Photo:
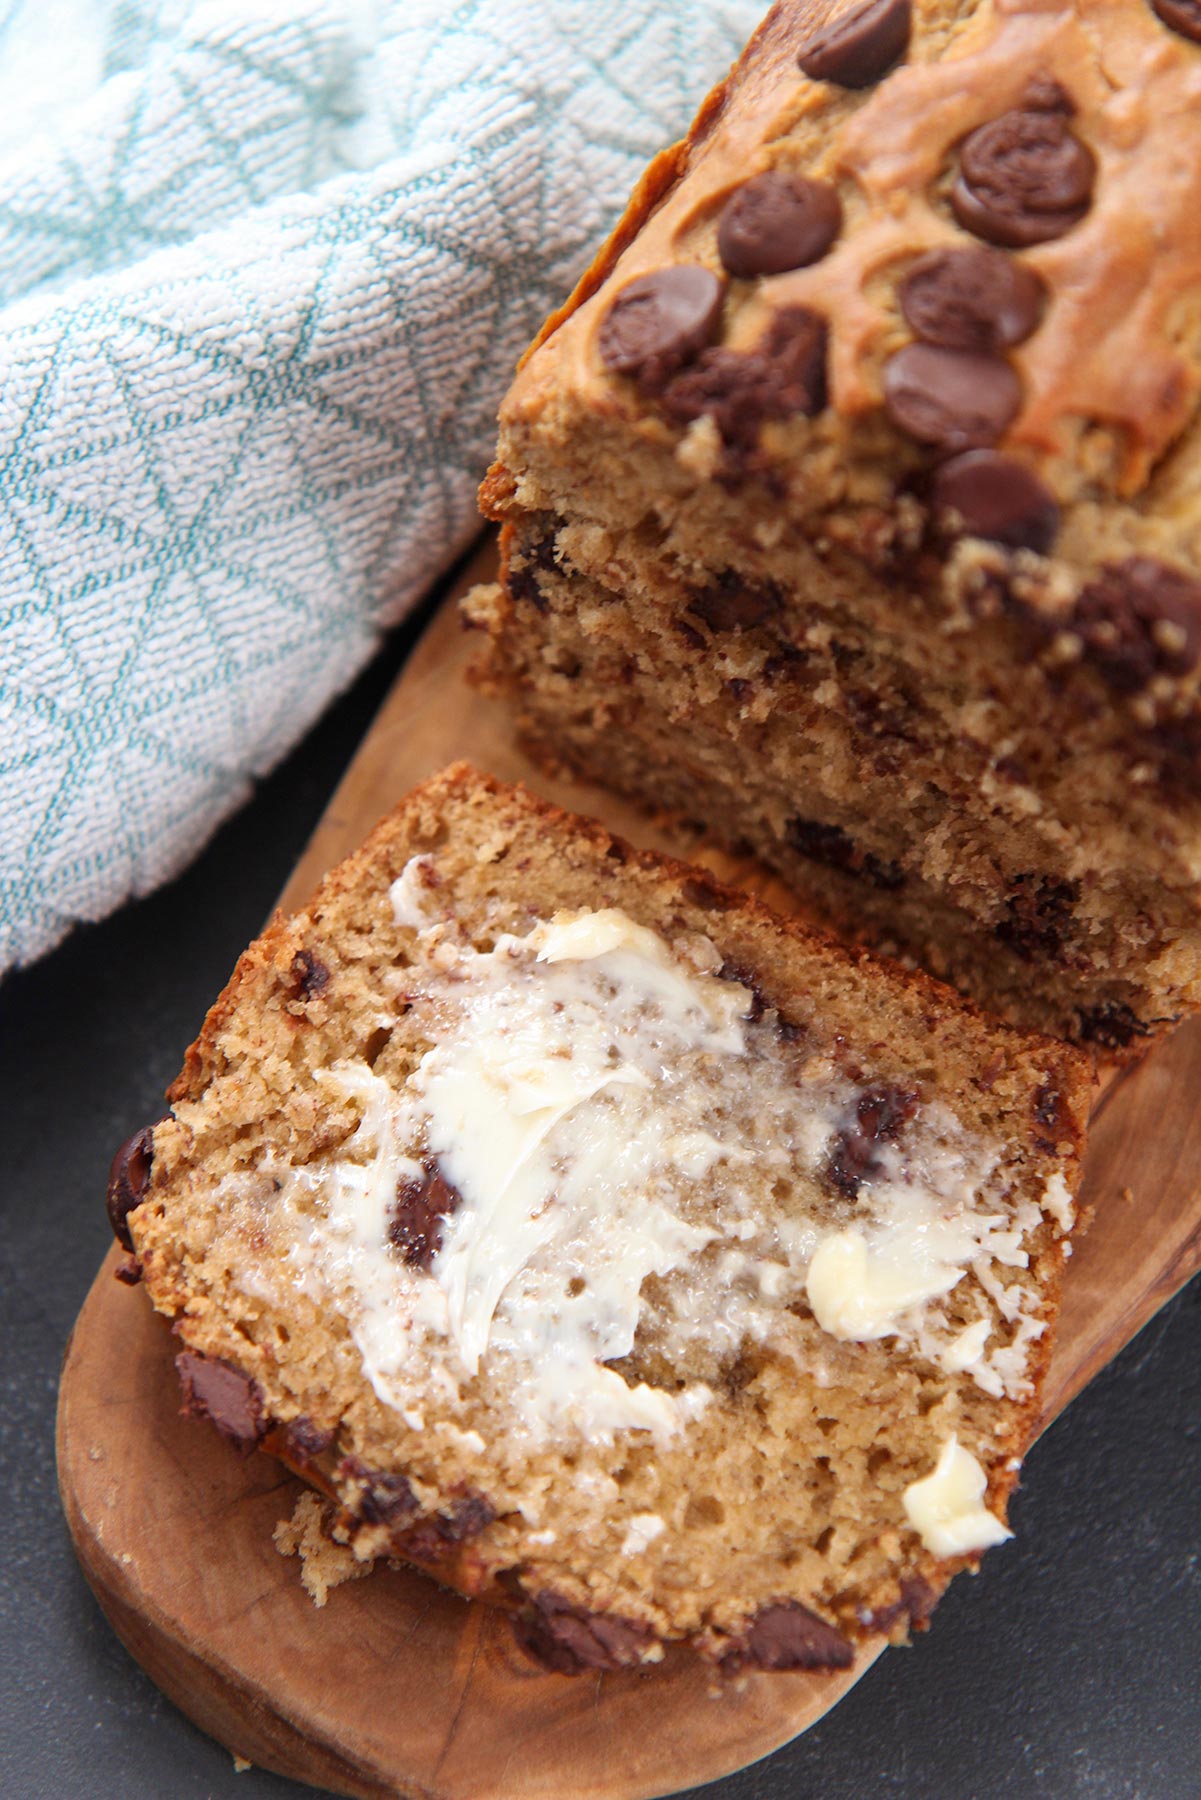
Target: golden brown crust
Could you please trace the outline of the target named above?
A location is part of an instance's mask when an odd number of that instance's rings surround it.
[[[788,13],[798,10],[786,0],[777,0],[727,77],[707,94],[685,138],[657,154],[638,182],[622,216],[564,303],[550,314],[517,365],[521,369],[540,346],[605,283],[618,260],[668,194],[685,177],[696,149],[709,138],[723,116],[730,95],[765,49],[788,25]],[[802,0],[801,11],[815,16],[823,9],[811,0]],[[486,516],[496,516],[485,502],[486,481],[479,503]]]

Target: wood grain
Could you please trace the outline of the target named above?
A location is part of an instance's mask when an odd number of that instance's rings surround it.
[[[428,1800],[639,1800],[712,1780],[765,1754],[818,1719],[876,1659],[866,1652],[844,1676],[754,1675],[714,1696],[712,1677],[691,1658],[673,1653],[655,1670],[569,1679],[537,1670],[514,1645],[507,1623],[409,1571],[382,1570],[335,1591],[319,1613],[271,1542],[273,1525],[288,1514],[302,1486],[264,1455],[241,1458],[206,1426],[182,1419],[170,1360],[174,1343],[139,1291],[114,1282],[115,1252],[99,1272],[68,1347],[60,1395],[57,1450],[64,1509],[86,1575],[120,1638],[168,1695],[203,1728],[249,1761],[350,1796],[406,1795]],[[1103,1093],[1091,1133],[1084,1197],[1095,1215],[1071,1262],[1042,1418],[1046,1424],[1201,1265],[1201,1021],[1193,1022]],[[461,679],[474,646],[448,598],[376,719],[281,899],[294,906],[413,782],[459,755],[604,820],[640,844],[685,852],[788,909],[795,903],[760,869],[668,834],[607,794],[532,771],[515,746],[505,709],[478,697]],[[490,574],[491,549],[484,549],[457,590]]]

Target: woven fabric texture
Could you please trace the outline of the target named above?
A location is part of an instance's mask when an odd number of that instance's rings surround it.
[[[652,153],[678,134],[753,27],[760,7],[736,0],[406,0],[380,5],[271,0],[0,0],[0,828],[0,969],[37,957],[79,920],[93,920],[174,875],[365,662],[381,630],[400,619],[476,532],[475,487],[488,461],[496,408],[516,359],[548,309],[567,293]]]

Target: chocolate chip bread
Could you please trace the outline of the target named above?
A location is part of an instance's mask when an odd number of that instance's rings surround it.
[[[845,1667],[857,1640],[923,1623],[950,1575],[1006,1536],[1005,1509],[1038,1400],[1070,1230],[1088,1078],[1079,1052],[990,1023],[934,982],[808,934],[697,870],[633,850],[604,830],[458,765],[413,793],[292,919],[277,918],[241,959],[170,1092],[171,1114],[118,1153],[110,1186],[110,1215],[153,1304],[174,1322],[185,1407],[240,1445],[269,1448],[341,1504],[341,1531],[360,1555],[401,1554],[461,1590],[509,1608],[530,1651],[562,1671],[652,1662],[680,1639],[727,1668]]]
[[[518,694],[532,747],[655,806],[673,809],[770,861],[842,928],[907,951],[1001,1014],[1123,1054],[1201,1002],[1201,10],[1188,0],[875,0],[851,10],[781,0],[683,143],[654,163],[611,242],[526,361],[502,409],[499,458],[482,491],[485,510],[505,525],[502,586],[476,594],[470,615],[491,634],[482,678]]]

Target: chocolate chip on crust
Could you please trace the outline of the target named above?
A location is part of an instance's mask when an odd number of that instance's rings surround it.
[[[983,245],[933,250],[918,258],[899,283],[898,296],[902,314],[917,336],[928,343],[958,350],[995,353],[1022,343],[1036,329],[1042,314],[1047,289],[1037,273],[1013,257]]]
[[[843,214],[837,190],[828,182],[808,179],[771,169],[745,182],[724,206],[719,223],[717,243],[723,265],[732,276],[745,279],[781,273],[807,266],[824,256],[841,231]]]
[[[856,90],[873,84],[907,51],[911,25],[911,0],[867,0],[861,5],[822,28],[804,43],[796,58],[801,69],[813,79],[827,81]]]
[[[420,1178],[403,1178],[399,1180],[388,1231],[389,1240],[400,1252],[405,1264],[427,1271],[441,1246],[444,1222],[450,1218],[461,1204],[462,1198],[458,1191],[445,1177],[436,1161],[428,1166]]]
[[[143,1202],[149,1184],[153,1161],[153,1125],[148,1125],[128,1138],[118,1149],[111,1164],[106,1193],[106,1206],[111,1227],[119,1244],[129,1252],[134,1248],[127,1221],[128,1214]]]
[[[182,1413],[186,1416],[205,1418],[226,1438],[240,1447],[248,1449],[257,1443],[266,1429],[259,1390],[254,1379],[228,1361],[186,1351],[176,1356],[175,1364],[183,1395]]]
[[[912,342],[890,356],[883,369],[884,406],[889,418],[899,429],[923,443],[958,451],[993,444],[1021,410],[1021,384],[1012,366],[1001,356]]]
[[[705,350],[691,366],[666,384],[659,398],[665,414],[682,425],[705,416],[712,417],[726,446],[741,452],[754,449],[765,420],[815,416],[826,404],[827,322],[811,309],[797,306],[777,311],[763,339],[753,348],[741,352],[722,347]]]
[[[651,1629],[642,1623],[578,1607],[553,1591],[543,1590],[533,1600],[533,1615],[523,1614],[513,1620],[514,1635],[523,1649],[547,1668],[563,1674],[578,1674],[587,1669],[610,1670],[638,1666],[654,1638]]]
[[[746,1667],[769,1671],[796,1669],[839,1669],[849,1667],[853,1660],[853,1649],[849,1640],[836,1627],[797,1601],[785,1601],[766,1606],[753,1617],[740,1640],[721,1658],[722,1668],[732,1672]]]
[[[1191,42],[1201,44],[1201,0],[1152,0],[1153,10],[1162,23]]]
[[[960,224],[985,241],[1007,247],[1027,246],[1058,238],[1080,222],[1090,208],[1096,164],[1091,150],[1073,134],[1061,109],[1032,104],[1030,95],[1023,106],[1003,114],[972,132],[959,147],[959,174],[950,195],[951,208]]]
[[[999,544],[1046,554],[1053,544],[1061,522],[1058,503],[1040,481],[1026,466],[992,450],[978,449],[954,457],[937,468],[931,484],[931,503],[940,529],[949,528]]]
[[[600,328],[598,346],[602,362],[615,373],[630,376],[646,387],[654,390],[715,338],[720,326],[724,285],[714,273],[701,265],[685,264],[661,269],[635,279],[621,290],[611,303]]]

